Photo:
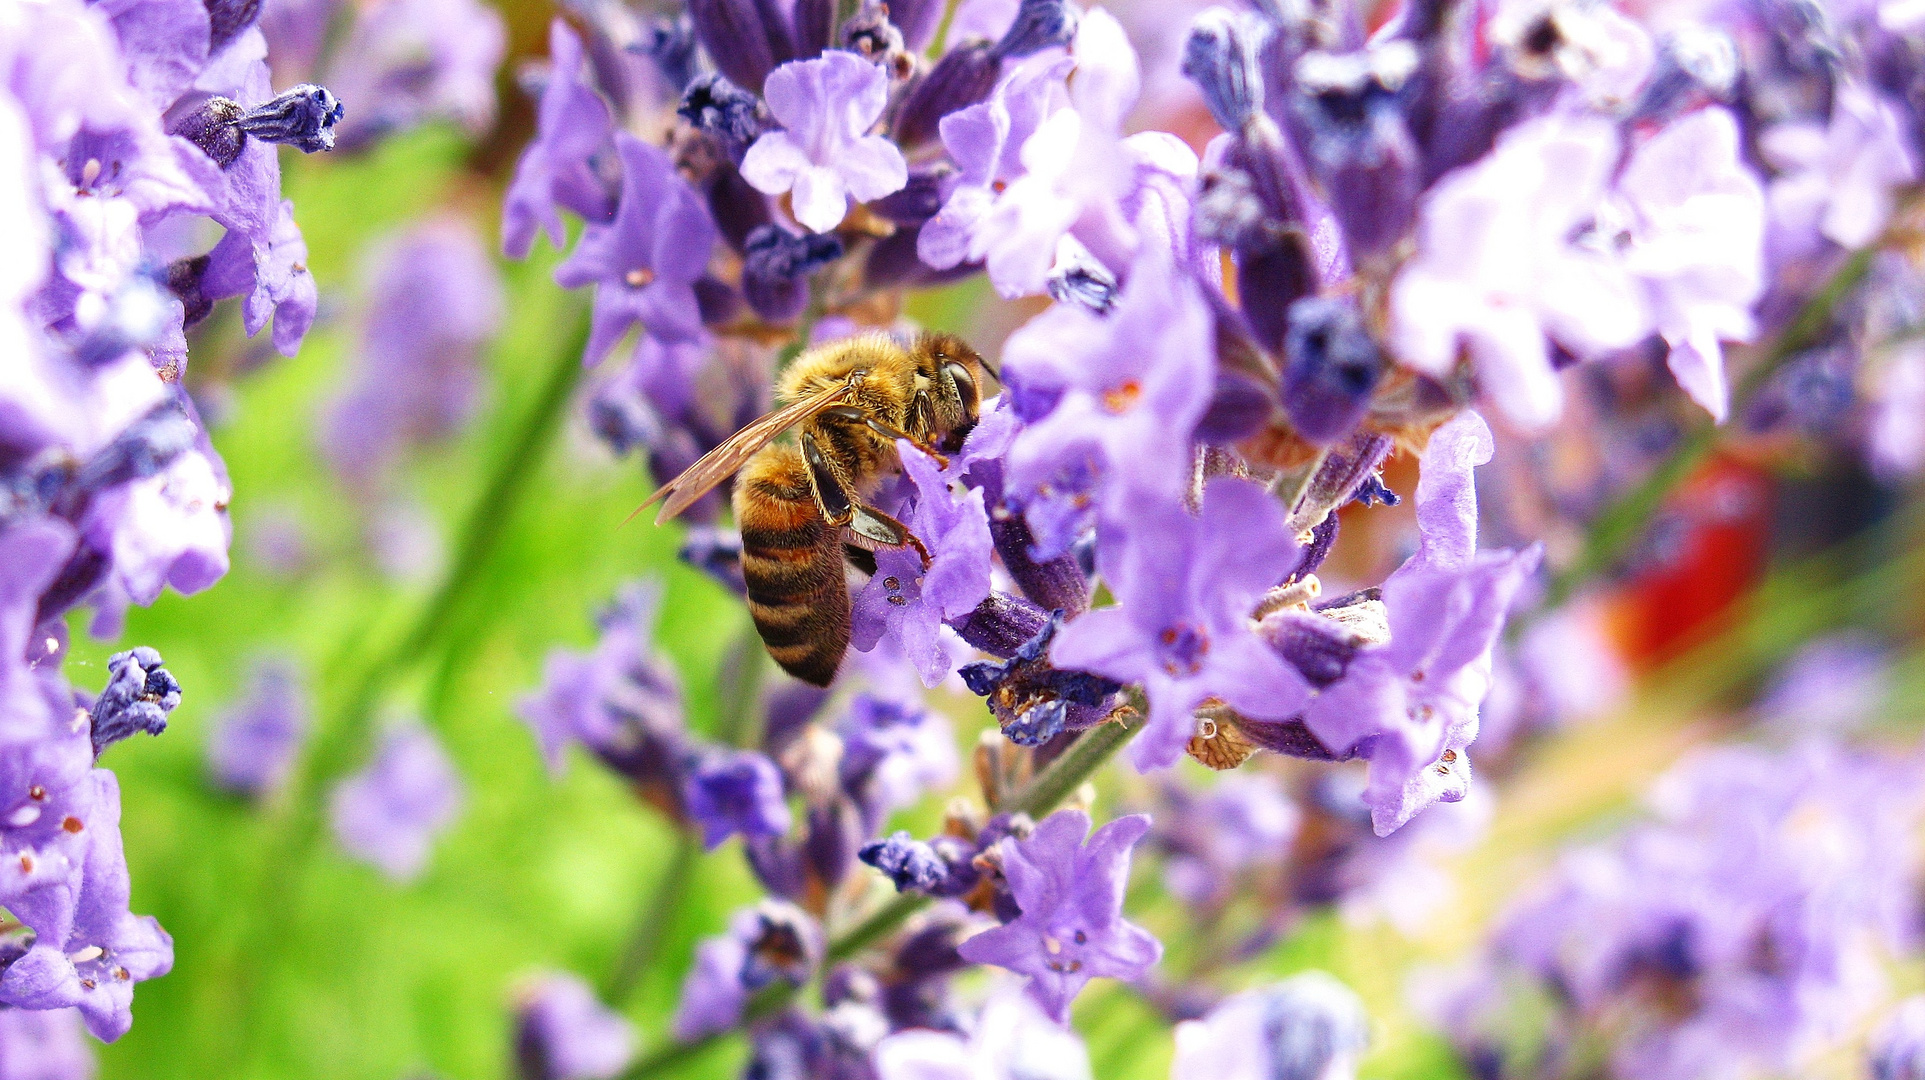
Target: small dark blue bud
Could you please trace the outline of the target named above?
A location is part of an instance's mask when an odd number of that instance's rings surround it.
[[[1002,726],[1002,733],[1012,743],[1019,746],[1034,747],[1049,741],[1065,729],[1068,718],[1069,704],[1062,699],[1042,701],[1016,714]]]
[[[247,134],[266,142],[293,146],[306,154],[332,150],[335,142],[334,127],[344,116],[344,105],[327,88],[313,84],[299,84],[243,114],[236,122],[236,126]]]
[[[1290,309],[1282,387],[1284,407],[1302,437],[1319,445],[1331,443],[1349,432],[1363,416],[1386,364],[1384,355],[1366,331],[1354,306],[1342,299],[1313,297],[1297,301]]]
[[[770,323],[786,323],[798,318],[808,303],[808,276],[840,258],[844,250],[841,240],[833,233],[795,234],[778,225],[768,223],[750,233],[745,248],[742,289],[750,307],[761,318]]]
[[[166,286],[184,306],[184,329],[194,327],[211,313],[214,302],[204,294],[203,283],[210,261],[207,255],[179,259],[167,267]]]
[[[1267,22],[1255,13],[1234,13],[1222,8],[1210,8],[1195,18],[1186,41],[1181,69],[1183,74],[1197,84],[1215,120],[1227,131],[1238,131],[1263,109],[1264,89],[1260,57],[1270,32]]]
[[[993,90],[1002,72],[1001,58],[990,44],[976,42],[953,49],[942,57],[928,73],[911,86],[895,119],[894,140],[905,149],[921,146],[938,138],[940,122],[945,116],[986,99]]]
[[[167,728],[167,716],[181,701],[181,684],[165,669],[160,653],[149,647],[142,646],[128,651],[114,654],[108,659],[109,680],[90,710],[92,740],[96,758],[109,745],[141,731],[157,736]]]
[[[918,841],[907,831],[898,831],[885,838],[869,842],[860,849],[858,856],[861,862],[878,870],[888,877],[900,892],[925,892],[942,882],[948,876],[948,866],[929,844]]]
[[[256,23],[262,6],[261,0],[202,0],[209,18],[210,28],[209,55],[217,53],[242,32]]]
[[[998,59],[1021,58],[1051,47],[1068,45],[1073,39],[1078,25],[1078,12],[1065,0],[1021,0],[1016,16],[1002,38],[991,49]]]
[[[694,127],[715,139],[736,163],[741,157],[762,132],[764,126],[759,98],[733,83],[723,75],[711,73],[699,76],[689,83],[676,112]]]
[[[176,122],[169,133],[186,139],[200,149],[223,170],[232,165],[245,147],[246,137],[237,124],[246,111],[235,101],[222,97],[211,97]]]
[[[1311,294],[1319,284],[1316,266],[1307,237],[1295,229],[1285,232],[1281,243],[1272,250],[1239,257],[1239,291],[1242,310],[1254,337],[1264,348],[1274,353],[1282,349],[1289,327],[1290,312],[1295,302]]]

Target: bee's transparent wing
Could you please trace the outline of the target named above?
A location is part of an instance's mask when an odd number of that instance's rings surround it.
[[[656,520],[658,524],[673,518],[740,469],[753,454],[785,431],[846,400],[858,380],[852,379],[843,384],[791,403],[761,417],[742,428],[656,492],[630,515],[630,519],[652,504],[664,502]]]

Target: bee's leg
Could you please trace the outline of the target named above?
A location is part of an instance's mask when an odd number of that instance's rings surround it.
[[[830,407],[822,415],[853,423],[862,424],[883,437],[891,440],[900,439],[908,441],[917,449],[933,458],[940,469],[946,469],[949,463],[947,457],[923,439],[891,426],[867,412],[856,407],[843,405]]]
[[[847,543],[873,551],[882,548],[913,548],[920,556],[925,570],[931,564],[931,557],[926,547],[902,522],[879,510],[856,502],[852,519],[844,528],[844,538]]]
[[[812,435],[804,431],[799,440],[813,497],[825,520],[834,526],[848,526],[854,516],[857,503],[855,497],[829,462]]]

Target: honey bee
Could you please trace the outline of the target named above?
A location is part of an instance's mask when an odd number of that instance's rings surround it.
[[[651,496],[642,508],[662,501],[657,524],[671,519],[739,470],[732,502],[742,541],[742,564],[750,612],[769,653],[790,675],[821,687],[831,683],[851,637],[851,602],[844,570],[851,553],[912,547],[928,560],[926,547],[904,524],[868,503],[881,479],[900,467],[895,440],[905,439],[939,459],[958,448],[979,417],[983,360],[967,343],[949,334],[923,334],[909,347],[878,332],[843,340],[803,352],[777,379],[777,408],[741,429]],[[773,441],[792,428],[800,429],[793,444]]]

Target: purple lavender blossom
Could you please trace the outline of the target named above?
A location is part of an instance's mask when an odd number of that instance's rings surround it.
[[[1759,136],[1759,151],[1780,174],[1767,191],[1772,219],[1769,246],[1774,264],[1813,255],[1827,240],[1847,248],[1861,248],[1876,239],[1895,209],[1897,189],[1919,177],[1919,163],[1898,108],[1874,91],[1849,80],[1839,87],[1827,125],[1798,121],[1773,126]]]
[[[944,116],[939,126],[945,149],[958,169],[956,184],[938,212],[918,233],[917,249],[920,259],[934,268],[947,269],[986,254],[973,243],[976,227],[996,199],[997,185],[1006,185],[1024,174],[1020,150],[1044,119],[1068,103],[1065,77],[1073,64],[1067,57],[1045,53],[1029,59],[1004,76],[988,100]]]
[[[1514,596],[1538,564],[1540,550],[1477,552],[1477,512],[1472,470],[1492,456],[1493,442],[1488,428],[1476,413],[1465,412],[1434,432],[1424,455],[1416,500],[1421,538],[1419,550],[1382,586],[1390,631],[1389,643],[1362,648],[1338,682],[1321,689],[1304,714],[1304,722],[1325,747],[1342,756],[1370,738],[1371,777],[1366,796],[1378,836],[1387,835],[1434,802],[1461,800],[1470,780],[1466,748],[1476,736],[1479,705],[1490,689],[1493,647]]]
[[[1361,999],[1348,987],[1327,973],[1312,971],[1230,997],[1199,1020],[1184,1021],[1176,1027],[1176,1053],[1170,1080],[1242,1080],[1266,1076],[1278,1080],[1353,1080],[1356,1061],[1369,1042],[1370,1024]]]
[[[320,437],[325,454],[338,473],[362,490],[376,489],[406,450],[448,438],[472,418],[480,393],[479,352],[494,335],[500,323],[503,302],[500,278],[482,240],[471,226],[454,219],[430,219],[389,240],[367,259],[366,311],[352,381],[326,409]]]
[[[732,1028],[740,1018],[750,994],[741,976],[749,952],[744,932],[738,934],[745,912],[732,919],[730,932],[704,939],[697,945],[694,960],[683,980],[671,1026],[676,1039],[688,1041]]]
[[[916,490],[914,510],[904,524],[929,548],[931,559],[926,568],[919,553],[910,548],[877,551],[875,573],[853,600],[852,647],[869,652],[885,634],[894,638],[927,687],[939,684],[951,671],[949,652],[939,638],[945,622],[968,614],[989,595],[992,544],[983,493],[978,489],[958,491],[932,460],[905,441],[897,442],[904,472]]]
[[[774,195],[791,192],[794,218],[812,231],[828,232],[843,220],[850,197],[862,204],[903,189],[909,176],[901,152],[885,137],[869,134],[885,108],[889,81],[882,69],[849,52],[831,50],[818,59],[788,62],[775,69],[764,84],[764,97],[783,130],[764,133],[750,148],[741,165],[742,176],[759,191]]]
[[[747,840],[783,835],[792,823],[780,771],[765,755],[750,751],[712,751],[696,763],[684,780],[683,801],[690,819],[702,829],[705,847],[712,850],[738,832]]]
[[[353,28],[336,52],[325,81],[351,109],[339,132],[342,149],[361,149],[376,140],[433,120],[450,119],[472,135],[479,135],[493,123],[496,107],[494,78],[507,44],[502,16],[476,0],[383,0],[357,10]]]
[[[1900,1002],[1892,1014],[1872,1035],[1868,1052],[1871,1080],[1922,1080],[1925,1076],[1925,996],[1913,995]]]
[[[96,758],[110,745],[140,732],[157,736],[166,730],[168,715],[181,701],[181,685],[165,668],[160,654],[150,647],[142,646],[109,656],[107,682],[89,710],[89,728]]]
[[[596,285],[594,322],[584,359],[589,365],[597,364],[632,326],[639,322],[645,333],[668,343],[686,342],[700,333],[701,319],[693,283],[704,274],[717,232],[701,200],[678,174],[666,152],[623,132],[614,139],[623,167],[622,193],[613,219],[607,225],[590,224],[571,256],[556,269],[556,281],[566,288]]]
[[[152,603],[167,585],[186,595],[209,587],[227,573],[232,527],[226,511],[232,490],[223,465],[210,449],[184,452],[155,474],[110,489],[94,499],[81,525],[89,545],[112,555],[113,565],[110,582],[122,597],[143,605]]]
[[[614,201],[597,164],[612,143],[613,123],[609,107],[588,80],[581,38],[559,17],[550,28],[550,72],[540,97],[536,136],[523,151],[513,180],[503,200],[503,250],[512,258],[526,258],[539,229],[558,250],[567,238],[559,210],[565,207],[590,222],[605,222],[614,211]]]
[[[1519,426],[1539,429],[1557,418],[1563,397],[1550,355],[1553,341],[1583,358],[1636,343],[1649,328],[1642,301],[1632,280],[1612,257],[1572,243],[1571,234],[1594,217],[1618,154],[1617,134],[1601,120],[1552,117],[1529,121],[1508,132],[1488,157],[1443,179],[1425,197],[1417,233],[1417,255],[1402,268],[1392,288],[1390,340],[1401,362],[1438,377],[1449,374],[1463,348],[1474,360],[1481,392]]]
[[[1119,547],[1110,537],[1099,538],[1099,567],[1119,603],[1089,612],[1066,625],[1050,651],[1057,667],[1094,671],[1122,682],[1142,682],[1150,702],[1147,729],[1131,749],[1139,770],[1174,764],[1195,732],[1192,710],[1214,696],[1248,717],[1284,720],[1305,707],[1310,687],[1301,675],[1255,633],[1251,613],[1265,592],[1288,576],[1298,561],[1297,544],[1285,533],[1283,508],[1258,486],[1241,480],[1219,477],[1205,487],[1199,516],[1191,517],[1179,505],[1148,497],[1127,504],[1119,519],[1130,522]]]
[[[875,1048],[874,1061],[877,1080],[1024,1080],[1031,1077],[1052,1080],[1091,1080],[1088,1052],[1078,1034],[1044,1013],[1020,985],[1009,981],[995,988],[964,1034],[920,1028],[899,1031],[883,1039]]]
[[[94,1052],[87,1042],[79,1013],[72,1009],[38,1011],[8,1009],[0,1012],[0,1080],[93,1080],[97,1070]]]
[[[431,731],[415,722],[394,727],[383,738],[368,766],[340,783],[330,795],[330,813],[336,839],[349,854],[374,866],[395,882],[410,882],[426,871],[435,839],[458,819],[465,797],[458,771]]]
[[[592,989],[579,977],[566,973],[548,973],[526,985],[520,993],[517,1008],[516,1059],[520,1080],[609,1080],[621,1072],[635,1054],[636,1031],[626,1019],[598,1001]]]
[[[1163,948],[1153,935],[1120,917],[1131,847],[1149,830],[1149,819],[1142,815],[1122,816],[1089,835],[1090,817],[1080,810],[1062,810],[1047,817],[1025,841],[1006,837],[998,846],[1003,872],[1020,913],[1011,923],[982,932],[962,943],[957,950],[970,962],[999,966],[1029,978],[1028,990],[1054,1020],[1066,1022],[1071,1001],[1093,977],[1137,978],[1158,962]]]
[[[1197,908],[1227,901],[1241,873],[1254,867],[1280,864],[1288,855],[1290,842],[1298,831],[1302,814],[1270,776],[1237,774],[1225,775],[1205,791],[1194,791],[1171,779],[1163,785],[1163,808],[1155,815],[1151,843],[1166,852],[1163,861],[1163,881],[1169,893]]]
[[[906,702],[874,693],[857,694],[836,729],[844,747],[840,767],[843,786],[852,792],[877,825],[890,812],[915,804],[926,792],[939,790],[955,780],[959,770],[954,732],[946,716],[917,702]]]
[[[254,663],[243,696],[218,716],[207,745],[207,764],[212,779],[220,788],[252,798],[261,798],[278,790],[287,780],[310,726],[308,699],[297,666],[288,658],[270,658]]]

